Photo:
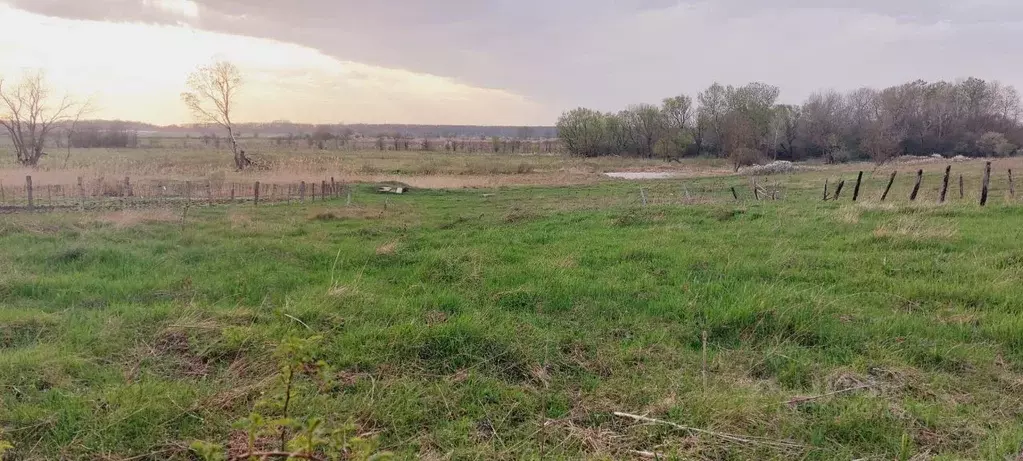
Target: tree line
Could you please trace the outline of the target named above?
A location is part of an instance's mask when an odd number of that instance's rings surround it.
[[[728,158],[736,169],[765,160],[798,160],[820,158],[829,163],[869,159],[879,164],[899,155],[925,155],[1004,156],[1015,155],[1023,144],[1020,95],[1014,87],[976,78],[952,82],[941,81],[930,83],[920,80],[883,89],[863,88],[843,93],[832,90],[813,93],[800,105],[778,104],[779,88],[762,82],[739,86],[713,84],[694,98],[684,95],[664,99],[660,105],[637,104],[615,113],[579,108],[563,113],[557,123],[559,137],[570,154],[581,156],[619,155],[674,160],[689,156],[708,156]]]

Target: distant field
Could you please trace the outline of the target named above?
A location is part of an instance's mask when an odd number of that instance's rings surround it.
[[[317,181],[334,176],[353,182],[368,182],[399,180],[418,187],[438,188],[491,187],[510,185],[593,183],[604,171],[639,170],[668,170],[690,175],[725,174],[729,172],[726,161],[719,159],[697,159],[679,163],[629,158],[575,158],[553,154],[469,153],[463,152],[370,150],[348,151],[284,148],[267,145],[251,151],[262,167],[243,173],[234,172],[230,151],[201,148],[183,148],[169,146],[160,148],[118,149],[74,149],[65,169],[64,154],[56,151],[45,157],[39,169],[31,170],[17,167],[12,162],[14,156],[0,155],[0,182],[8,186],[23,185],[26,174],[31,174],[37,184],[75,184],[79,176],[87,183],[101,178],[114,183],[130,175],[134,181],[178,180],[250,182],[259,180],[265,183],[291,183],[301,181]]]
[[[307,357],[330,364],[330,386],[307,375],[296,381],[291,416],[320,416],[333,426],[347,422],[403,459],[617,459],[661,455],[683,459],[1015,459],[1023,445],[1023,206],[1007,194],[1006,170],[1019,160],[997,160],[990,206],[977,206],[981,161],[954,165],[954,175],[965,173],[965,199],[960,200],[955,182],[947,205],[936,204],[943,162],[898,166],[901,174],[887,203],[877,203],[890,168],[867,175],[859,204],[849,202],[858,165],[757,179],[783,199],[754,202],[748,177],[726,176],[645,182],[600,180],[595,171],[665,166],[660,162],[488,156],[497,169],[526,162],[541,172],[583,166],[593,178],[577,185],[418,190],[403,196],[373,194],[371,186],[357,186],[351,207],[341,200],[310,204],[197,208],[183,216],[179,208],[116,212],[7,215],[0,219],[0,421],[16,459],[190,459],[188,444],[196,438],[224,444],[236,454],[244,451],[245,435],[231,423],[255,410],[277,417],[281,407],[259,403],[280,390],[273,351],[286,337],[323,336]],[[388,168],[415,182],[413,170],[431,162],[440,174],[464,175],[479,157],[358,153],[339,159],[303,152],[291,154],[296,174]],[[169,151],[136,151],[76,156],[74,168],[111,174],[200,175],[221,161]],[[824,179],[846,179],[842,202],[820,201]],[[911,172],[922,166],[928,172],[917,203],[908,202]],[[702,430],[685,430],[614,416],[614,411],[642,415]]]

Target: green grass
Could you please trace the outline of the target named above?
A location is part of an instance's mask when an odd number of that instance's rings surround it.
[[[908,205],[900,183],[895,205],[819,202],[817,176],[780,179],[790,187],[785,201],[730,203],[727,185],[745,185],[739,177],[689,181],[687,189],[705,203],[682,206],[678,182],[644,183],[652,205],[642,208],[636,183],[610,182],[574,188],[513,188],[484,191],[423,191],[387,197],[360,189],[350,209],[343,202],[189,210],[186,223],[174,212],[118,216],[87,214],[3,217],[0,228],[0,423],[15,446],[13,459],[188,459],[187,443],[197,439],[225,442],[237,437],[230,423],[248,414],[274,377],[273,348],[286,336],[324,336],[317,355],[336,369],[339,385],[323,388],[302,380],[293,403],[294,416],[320,416],[333,423],[352,422],[401,457],[443,459],[629,458],[637,449],[692,459],[896,459],[922,455],[945,459],[1012,459],[1023,446],[1023,236],[1021,208],[998,199],[984,210],[974,204]],[[616,418],[613,411],[641,414],[711,431],[795,442],[803,447],[785,451]],[[702,332],[707,331],[707,384],[701,376]],[[869,385],[796,405],[789,400]]]

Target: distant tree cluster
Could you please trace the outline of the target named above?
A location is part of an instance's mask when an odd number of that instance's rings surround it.
[[[121,124],[114,123],[105,127],[101,127],[93,125],[79,128],[77,131],[70,135],[70,146],[76,148],[135,148],[139,146],[139,140],[138,131],[131,129]]]
[[[557,124],[560,139],[571,154],[582,156],[622,155],[673,160],[688,156],[706,155],[730,159],[735,169],[766,159],[802,160],[809,158],[821,158],[830,163],[869,158],[880,164],[898,155],[925,155],[1006,156],[1016,154],[1023,143],[1020,96],[1014,87],[973,78],[952,83],[917,81],[880,90],[864,88],[843,94],[835,91],[813,93],[801,106],[778,104],[779,89],[759,82],[737,87],[715,84],[698,94],[695,101],[686,95],[665,99],[660,106],[645,104],[631,106],[617,113],[605,113],[581,107],[564,113]]]

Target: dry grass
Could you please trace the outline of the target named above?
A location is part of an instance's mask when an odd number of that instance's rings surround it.
[[[277,149],[257,154],[263,167],[240,173],[232,170],[229,152],[223,150],[188,148],[140,148],[136,149],[82,149],[74,151],[66,169],[61,159],[45,157],[39,168],[31,169],[14,166],[6,156],[0,156],[0,183],[12,194],[24,186],[26,176],[31,175],[35,185],[66,185],[72,193],[77,194],[77,181],[81,177],[87,197],[119,195],[126,176],[141,189],[158,183],[191,181],[196,184],[210,184],[215,188],[233,183],[242,184],[263,183],[294,184],[304,181],[315,184],[331,178],[343,182],[369,182],[400,181],[417,188],[479,188],[518,185],[567,185],[592,183],[603,179],[601,173],[611,171],[666,171],[685,177],[732,174],[721,160],[694,159],[681,163],[668,163],[658,160],[613,157],[593,158],[577,158],[560,155],[378,151],[324,151],[304,149]]]
[[[381,256],[394,254],[400,243],[398,240],[394,240],[379,246],[376,250],[376,255]]]
[[[916,241],[933,240],[954,240],[958,235],[958,230],[953,224],[935,224],[916,217],[908,217],[904,216],[884,223],[877,227],[873,233],[876,238],[903,238]]]
[[[118,229],[130,228],[142,224],[175,222],[181,220],[181,215],[177,212],[167,209],[144,209],[142,210],[124,210],[102,214],[88,218],[94,222],[99,222],[109,224]]]

